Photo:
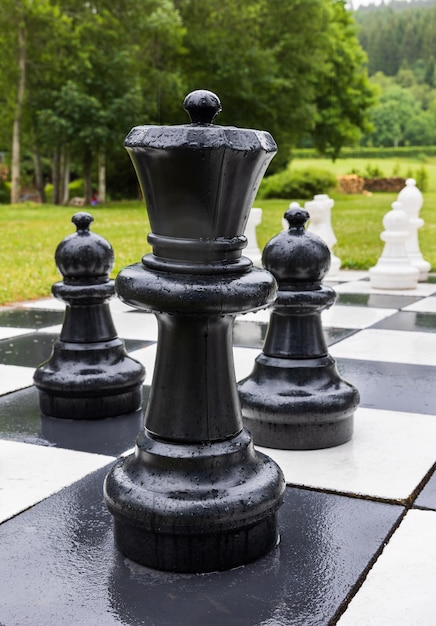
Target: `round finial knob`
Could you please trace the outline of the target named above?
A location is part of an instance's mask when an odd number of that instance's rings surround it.
[[[197,90],[188,94],[185,99],[183,104],[184,108],[188,113],[193,124],[200,124],[202,125],[211,124],[216,115],[222,110],[221,103],[217,95],[210,91],[206,90]]]
[[[79,212],[74,214],[71,221],[73,222],[77,229],[77,232],[82,231],[89,231],[89,226],[94,220],[93,216],[86,212]]]
[[[290,229],[295,230],[303,230],[306,223],[310,217],[309,212],[299,206],[298,203],[291,203],[290,208],[285,212],[284,217],[288,221]]]

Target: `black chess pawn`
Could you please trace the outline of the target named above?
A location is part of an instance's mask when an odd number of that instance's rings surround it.
[[[138,263],[121,270],[115,285],[120,298],[136,307],[151,309],[157,317],[159,331],[154,375],[145,417],[145,428],[137,437],[135,453],[117,462],[105,480],[105,500],[114,518],[114,537],[119,550],[132,560],[157,569],[184,572],[200,572],[229,569],[260,557],[277,544],[277,510],[282,500],[285,479],[274,461],[255,451],[249,433],[243,428],[234,370],[231,337],[235,314],[263,308],[274,300],[276,286],[272,275],[253,266],[250,260],[240,255],[247,241],[243,235],[253,198],[265,170],[277,147],[269,133],[211,124],[221,107],[216,94],[201,90],[188,95],[184,103],[193,123],[169,127],[140,126],[133,129],[125,141],[140,180],[153,232],[147,237],[154,250]]]
[[[113,249],[107,240],[89,230],[93,218],[89,213],[81,212],[73,216],[72,221],[77,228],[77,232],[65,238],[56,249],[55,260],[63,279],[53,285],[52,290],[54,296],[67,304],[60,338],[55,342],[50,358],[35,370],[34,383],[38,390],[41,413],[46,416],[71,419],[92,420],[128,414],[136,411],[142,406],[142,388],[145,375],[144,366],[127,355],[124,342],[117,336],[108,302],[114,295],[114,281],[109,278],[114,262]]]
[[[321,312],[333,305],[336,295],[332,288],[321,283],[330,266],[330,252],[322,239],[306,230],[304,225],[309,218],[308,211],[295,207],[284,214],[290,228],[271,239],[264,249],[263,264],[276,278],[279,288],[276,302],[273,307],[262,353],[256,359],[252,373],[238,384],[244,423],[252,434],[255,443],[262,446],[285,449],[314,449],[331,447],[344,443],[352,437],[354,413],[359,401],[358,391],[339,376],[334,359],[329,355],[321,322]]]

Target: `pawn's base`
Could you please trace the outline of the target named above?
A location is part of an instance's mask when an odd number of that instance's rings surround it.
[[[114,536],[117,547],[124,556],[140,564],[158,570],[182,573],[201,573],[226,570],[250,563],[269,552],[278,542],[276,512],[250,527],[197,535],[163,534],[158,531],[152,532],[124,521],[114,519]]]
[[[165,571],[198,573],[230,569],[251,562],[268,552],[278,541],[276,512],[281,503],[285,484],[281,470],[271,459],[260,453],[255,452],[250,435],[245,429],[229,440],[199,444],[189,444],[160,441],[145,431],[138,436],[135,453],[117,462],[106,477],[104,491],[107,505],[114,518],[115,541],[118,548],[127,558],[146,566]]]
[[[407,259],[397,258],[387,258],[381,257],[375,266],[369,269],[369,274],[370,286],[375,289],[389,290],[390,289],[416,289],[419,277],[419,270],[412,265]]]
[[[295,450],[323,449],[344,444],[352,438],[354,423],[354,416],[352,415],[339,421],[312,423],[283,424],[244,417],[244,424],[251,433],[256,445],[269,448]]]
[[[251,433],[255,444],[271,448],[298,450],[320,449],[340,445],[350,440],[353,433],[354,414],[359,402],[359,394],[356,388],[339,376],[334,359],[329,354],[323,357],[308,359],[294,359],[270,357],[262,353],[257,357],[252,374],[238,384],[238,388],[244,424]]]
[[[102,395],[95,397],[59,396],[39,389],[39,405],[42,415],[53,418],[77,420],[97,420],[124,415],[130,414],[135,412],[142,407],[143,391],[142,384],[130,391],[111,395]]]
[[[34,376],[34,383],[38,390],[41,413],[45,416],[68,419],[91,420],[100,419],[133,413],[142,406],[143,383],[145,376],[145,370],[142,364],[130,357],[126,352],[124,342],[117,337],[112,340],[88,343],[56,341],[50,358],[36,369]]]

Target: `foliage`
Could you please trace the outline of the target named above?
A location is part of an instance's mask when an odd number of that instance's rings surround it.
[[[436,143],[436,85],[434,33],[434,23],[436,19],[436,5],[435,1],[416,1],[411,3],[395,2],[359,9],[354,15],[360,27],[359,39],[368,56],[370,81],[379,91],[379,100],[371,110],[370,115],[374,130],[364,137],[364,145],[386,146],[431,145]]]
[[[4,204],[9,203],[10,197],[10,183],[8,182],[9,176],[9,170],[8,166],[0,162],[0,204]]]
[[[337,158],[342,148],[347,145],[356,145],[363,133],[371,131],[371,119],[361,114],[375,103],[375,90],[368,80],[366,64],[366,55],[357,43],[356,26],[351,13],[346,10],[342,2],[334,2],[331,6],[332,16],[328,41],[329,49],[325,70],[319,78],[316,95],[317,112],[315,117],[314,136],[314,144],[321,153]]]
[[[431,85],[434,78],[434,25],[436,17],[436,5],[434,1],[406,3],[393,0],[388,4],[383,3],[379,6],[361,7],[355,14],[355,18],[359,26],[359,39],[362,46],[368,54],[370,76],[379,71],[389,76],[396,76],[401,69],[412,68],[421,75],[422,79]]]
[[[321,193],[327,193],[336,186],[337,181],[335,176],[328,171],[319,169],[310,169],[306,170],[292,169],[287,169],[262,180],[257,197],[262,199],[271,198],[299,198],[310,199],[314,194]]]
[[[366,126],[371,94],[366,75],[365,60],[355,34],[353,20],[342,0],[247,0],[242,4],[227,0],[134,0],[1,0],[0,19],[4,27],[0,35],[0,87],[5,96],[0,133],[0,148],[9,149],[19,75],[17,70],[18,36],[21,26],[24,35],[26,79],[21,131],[22,152],[33,152],[36,162],[50,163],[55,202],[65,202],[65,182],[72,176],[83,176],[87,196],[92,182],[110,160],[115,175],[108,177],[111,195],[125,193],[117,165],[123,171],[128,169],[122,151],[123,140],[131,125],[185,123],[186,116],[180,105],[185,94],[192,89],[208,88],[217,92],[222,99],[223,111],[218,123],[270,130],[279,145],[279,155],[273,162],[273,168],[285,167],[291,147],[304,136],[315,137],[319,149],[336,155],[344,143],[356,141]],[[43,181],[42,167],[37,165],[37,179]]]

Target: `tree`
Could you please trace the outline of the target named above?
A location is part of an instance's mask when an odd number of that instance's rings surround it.
[[[24,136],[29,149],[32,144],[32,122],[30,112],[32,105],[32,99],[42,80],[47,80],[47,59],[51,56],[54,60],[53,50],[67,37],[68,31],[65,27],[65,20],[61,15],[59,9],[48,0],[4,0],[0,6],[0,20],[3,26],[3,33],[0,39],[0,69],[11,96],[6,103],[9,112],[13,111],[13,122],[11,136],[11,173],[12,183],[11,202],[19,201],[21,183],[20,164],[23,141]]]
[[[412,94],[399,86],[392,86],[381,94],[379,104],[372,108],[371,117],[374,128],[373,132],[366,136],[366,141],[376,146],[392,146],[396,147],[404,144],[406,137],[405,132],[410,120],[418,114],[419,110],[419,106]]]
[[[272,169],[277,169],[289,160],[290,150],[304,135],[318,136],[318,147],[325,151],[332,150],[336,155],[343,144],[358,137],[360,128],[365,128],[366,112],[371,103],[371,89],[367,82],[364,58],[354,32],[352,16],[346,12],[344,2],[337,0],[246,0],[243,4],[236,5],[233,0],[179,0],[178,6],[188,33],[185,45],[187,50],[183,65],[185,81],[189,88],[207,87],[217,92],[223,99],[223,112],[220,116],[221,123],[262,128],[270,131],[278,143],[279,153],[272,163]]]
[[[433,145],[436,141],[436,132],[435,117],[428,111],[422,111],[410,118],[405,125],[404,134],[404,139],[408,144],[416,146],[421,145]]]
[[[371,130],[367,112],[375,101],[375,92],[368,79],[365,54],[358,43],[355,24],[351,14],[345,8],[344,2],[339,0],[331,3],[331,15],[328,28],[328,48],[325,67],[317,80],[316,111],[314,130],[314,144],[322,152],[336,159],[344,145],[357,144],[363,133]]]

